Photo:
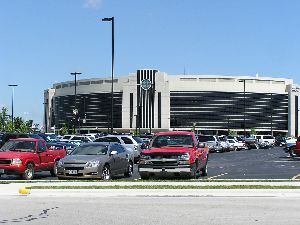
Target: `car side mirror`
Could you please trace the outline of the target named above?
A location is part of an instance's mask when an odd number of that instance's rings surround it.
[[[198,148],[205,148],[205,143],[199,143],[198,146]]]
[[[119,152],[116,151],[114,150],[110,152],[110,156],[115,155]]]

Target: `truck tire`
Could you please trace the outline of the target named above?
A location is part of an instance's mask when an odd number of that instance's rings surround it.
[[[207,158],[207,160],[204,167],[201,169],[201,176],[207,176],[208,172],[207,166],[208,160]]]
[[[140,175],[142,180],[149,180],[149,175],[141,174]]]
[[[24,172],[22,175],[22,178],[26,180],[32,180],[34,176],[34,165],[32,163],[28,163]]]
[[[192,166],[190,174],[190,178],[193,179],[197,179],[197,166],[195,162]]]
[[[52,169],[50,171],[52,177],[56,177],[57,175],[57,167],[58,161],[55,161],[54,165]]]

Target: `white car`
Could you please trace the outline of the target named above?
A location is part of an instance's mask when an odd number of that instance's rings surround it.
[[[94,141],[95,142],[116,142],[121,144],[126,148],[131,151],[134,155],[134,160],[136,163],[139,159],[141,151],[141,148],[139,144],[134,140],[132,136],[128,135],[108,135],[99,138]]]
[[[234,139],[229,139],[227,140],[232,147],[233,145],[234,151],[239,150],[245,149],[247,148],[245,144],[246,143],[239,142]]]

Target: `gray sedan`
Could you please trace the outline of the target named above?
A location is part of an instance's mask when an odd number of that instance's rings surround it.
[[[71,154],[65,157],[58,162],[57,169],[57,176],[59,179],[82,178],[88,178],[108,180],[112,178],[113,176],[122,174],[126,177],[132,176],[133,170],[133,155],[121,145],[117,143],[87,143],[81,145],[74,150]]]

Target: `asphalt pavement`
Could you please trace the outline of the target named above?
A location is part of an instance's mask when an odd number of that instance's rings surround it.
[[[198,179],[208,179],[212,180],[221,179],[300,179],[300,158],[291,158],[288,153],[285,153],[281,147],[276,147],[269,149],[257,149],[220,153],[212,153],[209,155],[208,170],[208,177],[201,177]],[[52,178],[49,172],[38,172],[35,177],[36,180],[57,180],[56,176]],[[140,179],[137,166],[138,165],[134,165],[134,172],[131,178],[116,177],[115,180],[131,180]],[[9,176],[3,175],[0,180],[16,180],[21,179],[17,176]]]

